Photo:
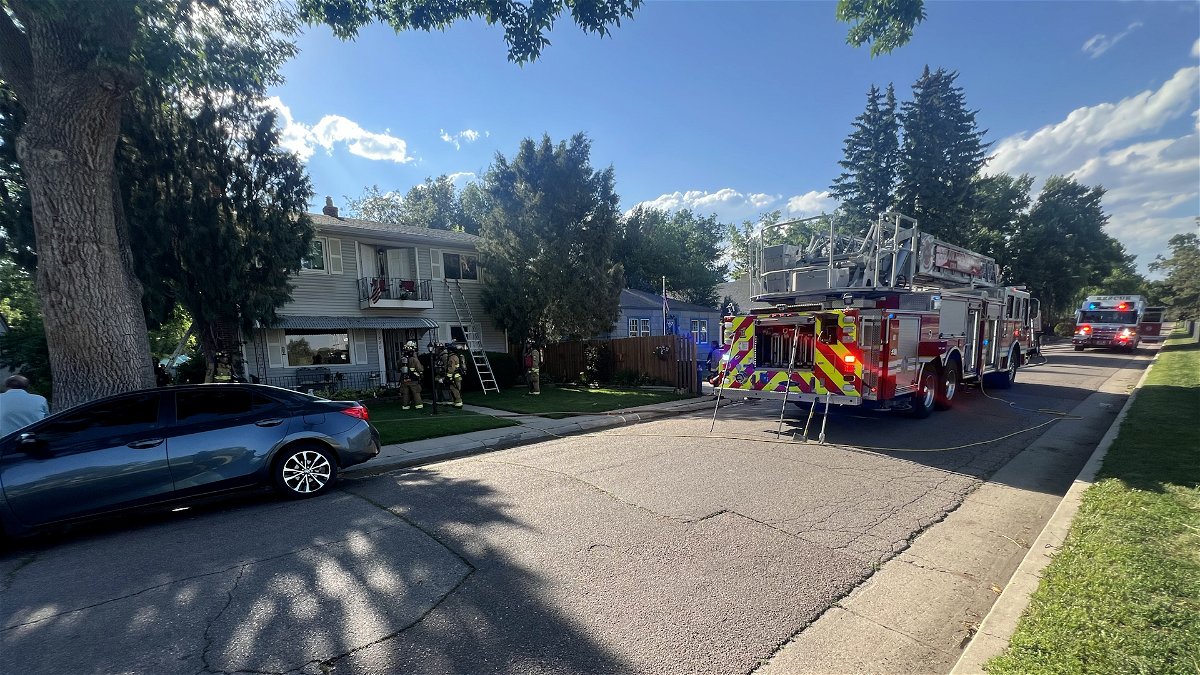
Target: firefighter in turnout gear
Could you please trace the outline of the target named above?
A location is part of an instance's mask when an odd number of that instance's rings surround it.
[[[421,380],[423,372],[423,368],[417,356],[417,344],[411,340],[405,343],[402,354],[401,379],[401,393],[402,409],[407,410],[415,404],[415,408],[419,409],[423,408],[423,402],[421,396]]]
[[[462,408],[463,404],[461,394],[461,390],[463,378],[463,359],[460,354],[461,346],[456,344],[450,344],[446,360],[446,380],[453,402],[454,407]]]
[[[543,359],[542,351],[531,337],[526,342],[524,357],[524,364],[526,371],[526,377],[530,395],[540,395],[540,369]]]

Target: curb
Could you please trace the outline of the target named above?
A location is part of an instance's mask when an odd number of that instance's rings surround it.
[[[362,465],[343,472],[342,476],[349,478],[362,478],[413,467],[511,448],[568,436],[582,435],[601,428],[631,425],[649,421],[661,417],[712,408],[714,400],[693,402],[664,409],[612,413],[590,419],[564,423],[558,420],[544,420],[551,423],[558,422],[563,425],[552,430],[523,424],[503,436],[491,441],[481,440],[455,443],[454,436],[446,437],[448,447],[434,451],[419,452],[407,457],[399,457],[377,464]]]
[[[1116,438],[1129,410],[1158,359],[1161,350],[1151,360],[1120,411],[1079,473],[1071,486],[997,599],[951,671],[951,675],[971,675],[984,673],[983,664],[1006,650],[1019,621],[1040,583],[1042,572],[1061,548],[1079,509],[1084,492],[1091,486],[1105,456]]]

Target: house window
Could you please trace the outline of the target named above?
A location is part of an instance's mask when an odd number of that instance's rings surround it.
[[[474,280],[479,280],[478,259],[476,255],[447,252],[443,252],[443,270],[445,279]]]
[[[628,337],[635,337],[639,335],[639,320],[635,318],[630,318],[628,328]]]
[[[330,365],[343,365],[351,363],[350,342],[348,332],[289,330],[285,333],[286,365],[292,367]]]
[[[312,241],[311,247],[309,253],[301,260],[301,269],[311,271],[326,271],[325,253],[326,249],[326,240],[322,237],[315,237]]]
[[[650,319],[646,318],[629,318],[629,337],[648,336],[650,335]]]
[[[691,320],[691,330],[693,338],[698,344],[708,342],[708,321],[704,319],[702,320]]]

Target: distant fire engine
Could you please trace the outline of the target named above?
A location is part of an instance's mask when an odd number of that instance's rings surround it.
[[[1162,319],[1165,307],[1148,307],[1145,298],[1139,295],[1095,295],[1087,297],[1075,315],[1076,326],[1072,341],[1075,351],[1081,351],[1088,346],[1111,347],[1133,352],[1141,342],[1157,342],[1163,339],[1161,333]]]
[[[1005,389],[1013,384],[1018,368],[1037,348],[1038,304],[1023,287],[999,286],[995,260],[919,233],[915,219],[892,213],[883,215],[864,238],[835,236],[832,225],[828,238],[815,236],[808,246],[765,245],[766,230],[753,243],[751,272],[762,288],[752,298],[772,307],[723,318],[724,363],[714,382],[721,396],[771,398],[787,401],[831,404],[906,409],[918,418],[951,406],[960,382],[986,379],[988,386]],[[778,228],[815,219],[804,219],[771,226]]]

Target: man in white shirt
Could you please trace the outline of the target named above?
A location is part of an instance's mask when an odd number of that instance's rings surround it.
[[[48,403],[44,397],[28,392],[28,380],[20,375],[11,375],[5,382],[5,391],[0,394],[0,437],[3,437],[46,417],[49,413]]]

